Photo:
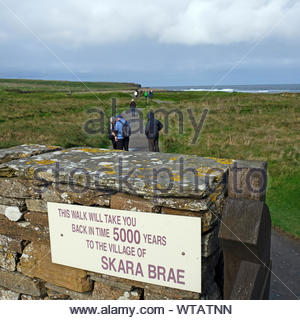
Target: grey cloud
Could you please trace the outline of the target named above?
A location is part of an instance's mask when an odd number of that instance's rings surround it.
[[[156,0],[147,1],[139,0],[124,1],[120,0],[88,0],[82,1],[66,0],[62,1],[54,0],[50,1],[30,0],[22,2],[14,0],[3,0],[32,30],[37,35],[45,41],[51,41],[61,45],[70,45],[74,46],[108,44],[133,40],[149,39],[163,43],[174,43],[187,45],[208,44],[224,44],[253,41],[265,34],[269,37],[282,38],[295,38],[300,28],[300,1],[278,0],[253,0],[249,1],[233,0],[166,0],[162,1]],[[28,30],[4,7],[0,12],[0,27],[13,35],[20,35],[26,37]]]

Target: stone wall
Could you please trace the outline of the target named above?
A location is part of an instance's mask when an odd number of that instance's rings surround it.
[[[140,152],[120,152],[102,149],[84,148],[75,148],[64,150],[58,147],[34,145],[22,146],[0,150],[0,299],[185,299],[223,299],[223,258],[218,239],[220,220],[227,192],[227,177],[231,160],[172,154]],[[202,217],[202,294],[184,291],[95,273],[51,263],[47,207],[47,201],[125,210],[151,212],[158,214],[190,216]]]

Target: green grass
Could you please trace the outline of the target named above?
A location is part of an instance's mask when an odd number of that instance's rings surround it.
[[[86,92],[95,91],[120,90],[133,90],[139,86],[138,84],[130,83],[104,82],[84,82],[84,84],[81,82],[59,81],[36,80],[14,79],[0,79],[0,89],[6,90],[10,92],[22,93],[39,92],[44,91],[51,92],[55,92],[60,91],[65,92],[70,90],[73,92]]]
[[[87,114],[86,111],[92,108],[101,108],[106,114],[106,120],[110,115],[111,95],[103,93],[97,93],[97,98],[94,94],[88,93],[76,93],[69,96],[63,93],[39,92],[40,93],[22,94],[0,90],[0,147],[7,147],[24,143],[39,143],[60,145],[64,147],[91,145],[89,146],[106,147],[109,145],[105,135],[88,135],[83,131],[83,126],[86,121],[96,118],[99,114]],[[129,100],[131,96],[129,93],[117,93],[117,101],[124,99]]]
[[[170,129],[168,134],[161,134],[161,149],[165,152],[182,153],[236,159],[261,160],[268,161],[268,177],[267,202],[270,208],[273,225],[295,236],[300,237],[300,117],[300,94],[251,94],[212,92],[154,92],[154,100],[146,102],[143,97],[137,99],[137,106],[143,110],[144,116],[151,109],[155,110],[163,108],[169,111],[175,108],[181,110],[184,116],[184,134],[178,134],[178,117],[174,114],[170,115]],[[59,145],[63,147],[79,146],[108,147],[109,143],[106,134],[89,135],[84,132],[83,126],[86,121],[97,118],[98,114],[86,114],[87,109],[98,107],[105,112],[107,121],[111,113],[111,97],[117,97],[117,113],[128,108],[133,90],[128,92],[119,88],[117,92],[102,92],[100,86],[94,87],[97,93],[84,92],[79,83],[52,82],[26,81],[26,88],[35,92],[29,93],[9,92],[3,89],[8,86],[18,88],[24,80],[0,80],[0,147],[4,148],[25,143],[35,143]],[[195,144],[191,143],[194,133],[192,125],[187,113],[188,108],[192,110],[196,120],[198,122],[204,109],[208,108],[209,112],[200,135]],[[71,97],[65,94],[66,85],[75,88]]]
[[[300,205],[299,196],[299,192],[300,170],[298,170],[291,175],[284,176],[273,179],[272,180],[268,189],[268,195],[267,202],[269,206],[270,210],[272,214],[272,219],[273,225],[282,229],[289,233],[300,237],[299,225]]]

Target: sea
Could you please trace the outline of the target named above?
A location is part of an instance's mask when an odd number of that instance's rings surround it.
[[[222,92],[226,92],[230,93],[234,92],[249,93],[267,93],[271,94],[288,92],[289,93],[300,93],[300,84],[279,84],[273,85],[265,84],[265,85],[262,84],[258,85],[218,85],[196,86],[171,86],[159,87],[162,89],[173,91],[203,91]]]

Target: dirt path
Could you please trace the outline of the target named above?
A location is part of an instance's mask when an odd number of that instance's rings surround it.
[[[129,151],[148,151],[148,142],[144,132],[145,120],[141,121],[139,117],[138,112],[135,113],[135,116],[132,116],[128,109],[127,111],[122,113],[122,114],[124,118],[125,119],[130,122],[131,126],[132,133],[130,137],[129,147]],[[140,112],[142,112],[141,109]]]

